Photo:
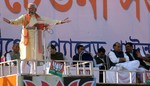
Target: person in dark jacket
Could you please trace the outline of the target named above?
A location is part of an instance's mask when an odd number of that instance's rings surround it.
[[[51,56],[51,60],[64,60],[64,56],[63,53],[59,52],[57,52],[57,50],[55,46],[53,45],[51,45],[51,51],[50,49],[51,53],[50,51]]]
[[[129,61],[138,60],[140,63],[140,67],[139,65],[138,71],[142,71],[137,73],[137,78],[140,83],[143,82],[143,78],[142,75],[143,77],[143,72],[150,69],[150,66],[146,65],[145,61],[144,63],[144,58],[146,58],[142,56],[139,50],[133,48],[133,44],[131,42],[127,42],[125,45],[126,51],[127,56],[128,54],[129,60]],[[143,58],[143,59],[142,60],[142,58]]]
[[[95,67],[99,67],[100,70],[104,70],[108,69],[109,63],[108,55],[107,57],[105,53],[106,51],[103,47],[99,47],[101,48],[98,48],[98,52],[97,53],[94,57],[94,58],[96,62]],[[103,82],[103,71],[100,71],[99,74],[99,82]]]
[[[75,48],[77,48],[77,52],[73,57],[73,61],[93,61],[93,59],[92,55],[88,52],[87,53],[84,49],[84,46],[83,45],[79,45]],[[78,64],[75,62],[73,62],[73,64]]]
[[[145,62],[140,58],[146,58],[141,56],[143,55],[141,55],[139,50],[133,49],[133,44],[131,42],[127,42],[125,45],[126,51],[127,56],[128,55],[130,61],[137,60],[139,60],[140,64],[140,67],[142,67],[148,70],[149,70],[150,66],[146,65]]]

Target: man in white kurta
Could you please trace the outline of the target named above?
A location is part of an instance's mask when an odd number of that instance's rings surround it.
[[[36,27],[33,27],[38,21],[34,15],[32,15],[30,21],[30,22],[27,27],[29,35],[29,41],[27,45],[24,44],[24,29],[25,29],[23,25],[23,27],[21,37],[20,45],[20,49],[21,59],[30,60],[41,60],[42,58],[42,52],[39,52],[38,48],[40,47],[38,47],[36,48],[35,45],[36,44],[38,46],[38,39],[36,42],[35,38],[37,39],[38,37],[39,36],[34,34],[36,34]],[[25,16],[26,15],[23,15],[21,16],[15,20],[12,20],[11,23],[12,24],[16,25],[23,24],[23,23]],[[44,20],[44,23],[49,24],[53,24],[53,25],[57,23],[58,22],[60,21],[54,20],[47,20],[47,21],[45,20],[41,17],[42,20]],[[36,53],[37,57],[33,57],[35,56],[32,54]],[[29,26],[29,30],[28,28]],[[37,37],[35,37],[36,35]],[[36,50],[34,49],[38,49]]]
[[[113,46],[114,50],[109,52],[109,56],[111,63],[111,68],[107,71],[106,72],[106,82],[109,83],[122,83],[126,84],[131,83],[135,83],[136,79],[136,73],[134,72],[131,73],[131,80],[130,77],[129,71],[136,71],[138,69],[139,65],[139,61],[135,60],[136,61],[129,61],[129,57],[123,52],[121,51],[121,47],[120,43],[116,42]],[[116,71],[118,71],[118,76],[116,75],[117,73]],[[119,55],[120,54],[122,55]]]
[[[24,59],[26,64],[27,63],[28,60],[42,60],[43,56],[41,55],[43,55],[42,46],[42,40],[38,40],[38,39],[43,37],[41,37],[42,35],[37,32],[43,31],[41,30],[37,30],[35,26],[34,25],[38,23],[43,23],[45,25],[50,25],[48,26],[55,25],[71,22],[69,21],[71,20],[66,19],[62,21],[56,20],[54,20],[47,18],[42,17],[37,14],[36,13],[37,8],[36,4],[32,3],[29,3],[28,6],[27,11],[28,9],[28,14],[21,15],[21,16],[14,20],[9,20],[5,18],[3,20],[8,23],[10,24],[17,25],[22,25],[22,31],[20,45],[20,57],[23,61]],[[28,34],[27,40],[29,41],[25,44],[25,33],[26,35],[25,30],[27,30]],[[21,71],[22,73],[24,68],[24,66],[23,67],[23,68],[20,69],[22,69]],[[25,65],[25,64],[23,64],[21,65]]]

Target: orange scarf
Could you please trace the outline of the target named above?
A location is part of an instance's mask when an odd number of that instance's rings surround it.
[[[28,14],[25,15],[24,26],[24,45],[28,45],[29,41],[29,33],[26,27],[26,24],[27,26],[30,22],[31,16]],[[41,54],[42,52],[42,48],[41,43],[42,45],[41,41],[42,43],[41,37],[42,33],[41,35],[41,31],[38,31],[38,49]],[[41,17],[37,14],[35,14],[36,19],[39,19]]]

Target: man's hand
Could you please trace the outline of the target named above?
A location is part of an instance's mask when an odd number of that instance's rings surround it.
[[[124,57],[123,58],[119,58],[119,62],[125,62],[126,60]]]
[[[71,22],[71,19],[70,21],[68,17],[63,20],[57,23],[56,24],[56,25],[61,24],[67,23]]]
[[[61,21],[61,24],[66,23],[72,22],[71,21],[71,19],[70,21],[68,17]]]
[[[3,18],[3,22],[4,20],[5,22],[10,24],[11,23],[10,20],[6,19],[8,18]]]
[[[136,51],[137,57],[141,58],[142,56],[140,52],[141,51]]]

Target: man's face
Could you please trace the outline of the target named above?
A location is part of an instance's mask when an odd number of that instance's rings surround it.
[[[28,11],[30,15],[32,15],[36,13],[36,7],[34,5],[30,5],[29,7],[28,5]]]
[[[103,57],[101,58],[105,57],[105,53],[103,52],[98,52],[98,57]]]
[[[116,46],[114,46],[114,50],[119,52],[120,50],[121,52],[121,47],[120,43],[116,43]]]
[[[84,47],[80,47],[78,50],[78,52],[79,54],[84,51]]]
[[[56,50],[50,47],[49,46],[48,50],[50,53],[51,54],[55,54],[56,52]]]
[[[15,53],[19,53],[19,44],[14,44],[12,48],[14,52]]]
[[[133,47],[127,44],[125,47],[126,48],[126,52],[127,52],[131,53],[133,49]]]

